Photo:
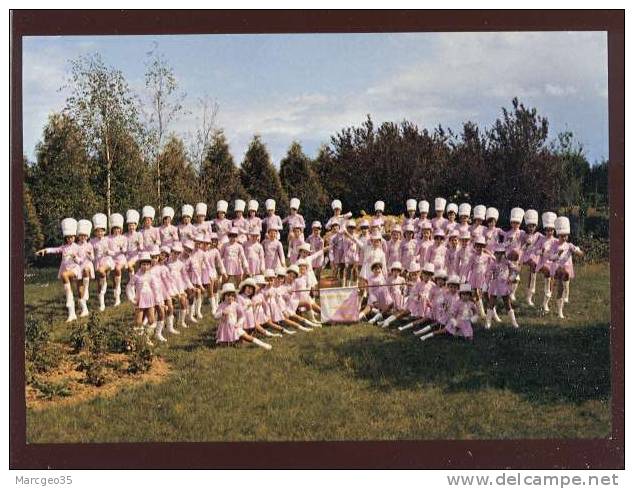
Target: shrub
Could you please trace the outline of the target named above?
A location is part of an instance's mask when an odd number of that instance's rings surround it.
[[[50,371],[60,364],[62,357],[62,352],[60,346],[55,344],[50,341],[50,333],[41,320],[29,315],[25,322],[25,354],[27,379],[33,380],[33,375],[36,371],[40,373]]]
[[[87,383],[98,387],[105,384],[109,379],[107,370],[108,364],[107,360],[101,355],[95,354],[92,354],[81,357],[76,369],[79,371],[83,371],[85,375],[85,379]]]
[[[81,323],[77,325],[71,334],[71,344],[76,352],[83,350],[87,350],[95,354],[100,354],[108,352],[125,352],[130,350],[135,340],[133,330],[129,325],[124,325],[114,322],[105,322],[100,314],[93,314],[87,323]]]
[[[150,369],[154,356],[152,349],[148,344],[145,336],[139,336],[130,356],[128,368],[128,372],[133,374],[146,372]]]
[[[39,397],[49,400],[55,397],[66,397],[71,395],[71,390],[68,385],[68,381],[55,382],[45,381],[36,377],[33,380],[32,384],[39,392]]]
[[[595,237],[587,235],[582,235],[576,245],[582,249],[584,253],[583,261],[587,263],[595,263],[609,260],[609,240],[604,238]]]

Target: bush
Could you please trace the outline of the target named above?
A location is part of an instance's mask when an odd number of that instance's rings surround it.
[[[32,384],[39,392],[39,397],[49,400],[55,397],[66,397],[71,395],[71,391],[67,381],[55,382],[45,381],[36,377],[33,380]]]
[[[60,364],[62,357],[62,352],[60,346],[50,342],[50,333],[41,320],[29,315],[26,320],[25,325],[25,353],[27,381],[33,381],[35,371],[39,373],[50,371]]]
[[[86,381],[87,383],[98,387],[104,385],[109,379],[107,370],[108,364],[107,360],[102,355],[96,354],[90,354],[81,358],[76,369],[80,371],[84,372]]]
[[[582,249],[584,253],[583,261],[587,263],[592,263],[603,262],[609,260],[609,240],[604,238],[595,237],[588,235],[582,235],[576,245]]]
[[[145,336],[139,336],[131,354],[128,367],[128,372],[132,374],[147,372],[151,367],[154,356],[154,354],[151,348],[148,344]]]
[[[113,352],[117,353],[129,351],[135,340],[133,330],[129,325],[123,325],[113,322],[104,322],[101,314],[93,314],[87,323],[79,323],[71,333],[71,344],[76,352],[87,350],[94,354],[102,354],[108,352]]]

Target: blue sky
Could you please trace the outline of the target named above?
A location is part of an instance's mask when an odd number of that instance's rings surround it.
[[[187,140],[200,122],[200,98],[205,96],[219,103],[217,125],[226,131],[235,160],[239,165],[251,137],[260,133],[277,165],[293,140],[299,140],[308,156],[314,156],[320,144],[328,142],[329,136],[347,125],[359,125],[369,113],[376,122],[410,119],[422,127],[434,128],[439,124],[459,130],[463,121],[471,120],[488,127],[515,96],[550,120],[551,136],[562,130],[572,130],[592,162],[608,158],[607,37],[604,32],[533,32],[529,33],[435,33],[145,36],[73,36],[24,38],[23,51],[24,153],[31,159],[49,113],[62,109],[67,92],[62,89],[70,60],[84,53],[99,52],[107,63],[121,70],[142,101],[146,96],[143,80],[147,53],[156,45],[173,67],[182,90],[186,93],[185,112],[170,128]]]

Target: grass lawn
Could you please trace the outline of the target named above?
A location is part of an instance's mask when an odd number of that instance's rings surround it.
[[[473,345],[450,338],[437,338],[423,343],[411,335],[364,324],[325,327],[310,333],[298,333],[292,337],[272,338],[273,350],[269,352],[250,345],[233,348],[215,348],[214,326],[208,305],[203,322],[155,349],[171,368],[161,382],[128,384],[114,395],[69,405],[55,405],[39,410],[27,410],[27,440],[31,443],[86,442],[316,440],[559,438],[609,437],[611,417],[609,331],[610,320],[608,264],[578,265],[565,320],[557,320],[553,311],[546,318],[521,303],[523,296],[520,288],[517,316],[521,327],[517,332],[503,323],[488,331],[476,326]],[[39,271],[25,282],[26,311],[46,318],[57,341],[68,341],[62,289],[52,270]],[[103,316],[110,321],[129,321],[132,315],[129,303],[116,309],[108,308]],[[537,300],[541,300],[542,282],[539,278]]]

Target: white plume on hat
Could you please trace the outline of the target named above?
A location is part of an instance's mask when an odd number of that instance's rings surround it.
[[[434,209],[435,207],[435,211],[442,211],[444,212],[446,205],[447,200],[441,197],[437,197],[434,202],[435,204]]]
[[[295,209],[298,210],[300,206],[300,200],[297,198],[291,198],[290,201],[290,205],[289,205],[291,209]]]
[[[229,204],[226,200],[220,199],[222,200],[217,201],[216,210],[217,214],[219,212],[227,213]],[[206,210],[206,205],[205,207],[205,212]]]
[[[201,215],[206,216],[207,214],[207,204],[203,202],[200,202],[196,204],[195,209],[195,214],[197,215]]]
[[[340,200],[336,199],[332,201],[331,206],[333,210],[336,209],[342,209],[342,204]]]
[[[485,220],[487,210],[485,205],[476,205],[473,209],[473,217],[474,219],[478,219]]]
[[[458,215],[461,216],[465,216],[463,215],[469,216],[471,213],[471,205],[467,203],[461,203],[459,206]]]
[[[538,223],[538,213],[535,209],[530,209],[525,212],[524,216],[524,220],[526,225],[532,224],[537,225]]]
[[[570,235],[570,223],[569,218],[564,216],[559,216],[555,221],[555,228],[557,235]]]
[[[168,206],[164,206],[162,210],[162,218],[169,217],[173,219],[175,212],[173,208]]]
[[[77,235],[78,221],[73,218],[66,218],[61,221],[62,234],[64,237],[69,236],[73,236]]]
[[[453,212],[457,214],[459,209],[458,205],[454,203],[450,203],[447,207],[447,213],[452,212]]]
[[[126,213],[126,222],[129,223],[133,223],[138,225],[140,216],[138,211],[134,209],[128,209]]]
[[[117,227],[122,228],[124,223],[124,219],[122,215],[118,213],[115,213],[110,215],[109,221],[110,227],[111,228]]]
[[[77,235],[82,234],[87,236],[91,236],[90,235],[92,228],[92,224],[89,220],[83,219],[82,219],[78,221],[77,228]]]
[[[499,210],[493,207],[489,207],[486,211],[486,220],[488,220],[492,218],[496,220],[496,222],[499,218]]]
[[[267,199],[265,202],[265,207],[267,211],[272,210],[274,211],[276,208],[276,201],[273,199]]]
[[[259,208],[259,204],[257,200],[251,199],[248,203],[248,210],[257,212],[258,208]]]
[[[143,207],[142,212],[142,216],[145,220],[145,218],[149,218],[153,220],[155,217],[155,209],[151,206],[147,205]]]
[[[375,211],[379,211],[383,212],[385,209],[385,204],[384,202],[379,200],[380,201],[376,201],[374,206],[375,210]]]
[[[107,218],[105,214],[101,213],[97,213],[92,217],[93,228],[97,229],[95,228],[107,229]]]
[[[554,212],[544,212],[542,215],[542,227],[545,228],[553,228],[555,227],[555,223],[557,216]]]
[[[417,203],[415,199],[408,199],[406,202],[406,210],[409,211],[416,211]]]
[[[420,213],[428,213],[429,211],[430,205],[428,201],[424,200],[423,200],[418,203],[418,209]]]
[[[240,199],[236,199],[234,203],[234,211],[239,212],[243,212],[245,211],[246,203],[244,200]]]
[[[184,204],[181,209],[181,214],[184,218],[185,216],[189,217],[193,217],[194,209],[193,205],[188,204]]]
[[[511,210],[510,217],[510,222],[517,222],[521,223],[524,218],[525,212],[522,208],[516,207]]]

